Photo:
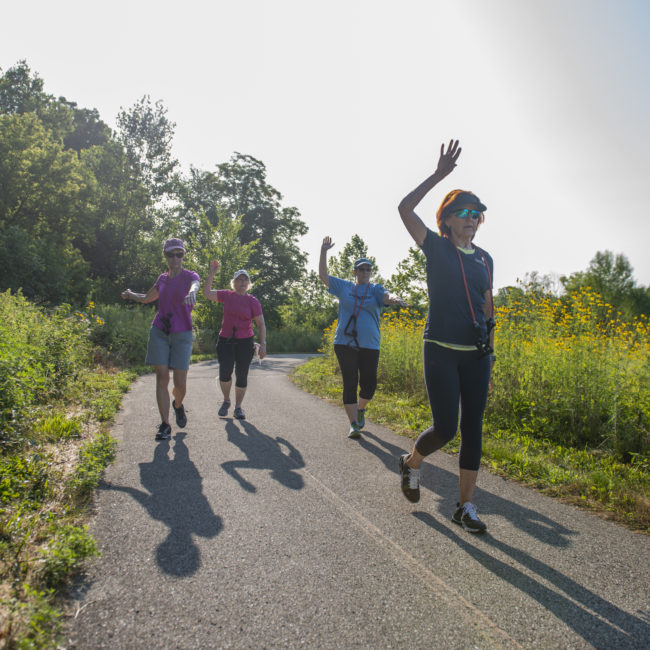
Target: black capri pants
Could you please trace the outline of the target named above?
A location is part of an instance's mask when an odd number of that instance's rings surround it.
[[[254,355],[254,337],[244,338],[245,339],[227,338],[220,336],[218,340],[216,348],[219,365],[219,380],[226,383],[231,381],[234,367],[236,377],[235,386],[241,388],[247,387],[247,378],[250,364]]]
[[[459,464],[460,468],[475,471],[479,469],[482,452],[482,430],[483,416],[487,400],[490,372],[490,361],[488,356],[480,357],[478,351],[460,351],[451,349],[426,341],[424,345],[423,358],[425,381],[433,419],[433,426],[420,434],[415,445],[416,449],[421,455],[426,456],[441,448],[455,436],[458,426],[459,402],[461,415],[460,420],[461,442]]]
[[[334,348],[342,374],[343,384],[343,404],[357,404],[357,387],[360,386],[359,397],[370,401],[374,395],[377,385],[377,372],[379,356],[379,350],[364,348],[358,348],[351,346],[339,344],[335,344]]]

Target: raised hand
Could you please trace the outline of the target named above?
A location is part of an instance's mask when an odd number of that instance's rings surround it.
[[[195,291],[190,291],[184,299],[184,303],[190,306],[194,306],[196,302],[197,297]]]
[[[322,250],[326,251],[330,249],[335,245],[332,241],[331,237],[327,236],[323,239],[322,248]]]
[[[459,140],[450,140],[446,152],[444,143],[441,146],[440,155],[436,170],[436,174],[439,180],[450,174],[456,166],[456,162],[462,150],[459,146]]]
[[[215,273],[219,269],[220,265],[219,261],[215,259],[210,262],[210,273]]]

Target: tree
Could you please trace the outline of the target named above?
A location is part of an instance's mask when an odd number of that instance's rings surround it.
[[[46,108],[53,99],[43,91],[44,81],[36,74],[32,75],[31,71],[25,60],[21,60],[14,66],[8,69],[0,78],[0,114],[11,115],[16,114],[21,115],[25,113],[33,112],[38,114]]]
[[[118,134],[117,139],[124,147],[128,162],[135,175],[149,191],[154,202],[163,200],[174,193],[176,180],[175,171],[179,162],[172,156],[171,149],[175,126],[167,117],[167,110],[159,99],[153,106],[149,96],[145,95],[128,110],[122,110],[117,116]]]
[[[590,287],[595,291],[600,294],[603,300],[619,310],[629,318],[643,313],[650,316],[650,305],[649,290],[641,287],[637,287],[633,278],[633,269],[627,257],[623,254],[614,255],[611,251],[599,251],[590,262],[587,271],[573,273],[569,276],[562,276],[561,281],[567,293],[574,293],[584,287]]]
[[[323,330],[331,324],[337,316],[338,308],[336,300],[328,291],[316,272],[310,271],[299,285],[293,287],[290,291],[286,301],[280,308],[282,319],[282,325],[288,327],[297,327],[319,331]]]
[[[422,314],[426,313],[428,302],[428,293],[426,277],[426,259],[420,248],[410,247],[408,251],[408,256],[398,264],[395,272],[386,283],[386,288],[401,297],[409,304],[411,308],[418,311]]]
[[[0,115],[0,227],[11,224],[19,226],[36,238],[45,238],[57,242],[68,242],[75,233],[83,232],[88,203],[92,204],[92,199],[95,188],[95,179],[81,163],[74,151],[64,150],[62,143],[54,138],[34,113]]]
[[[256,241],[256,246],[248,261],[249,272],[257,271],[252,278],[254,285],[252,292],[262,303],[266,319],[271,326],[278,326],[281,320],[280,307],[286,300],[293,286],[302,280],[304,274],[306,255],[299,249],[297,239],[308,231],[296,208],[281,206],[282,195],[266,181],[266,165],[251,156],[235,153],[228,162],[218,165],[216,172],[201,172],[193,169],[189,179],[184,182],[180,194],[185,212],[181,221],[186,232],[193,233],[199,224],[192,221],[197,209],[201,209],[213,225],[220,219],[241,217],[242,227],[238,234],[241,246]]]
[[[64,138],[64,144],[65,148],[73,149],[78,152],[96,146],[100,146],[107,145],[112,137],[111,129],[101,120],[98,112],[95,108],[91,110],[78,108],[76,102],[68,102],[64,97],[60,97],[59,102],[67,106],[72,113],[72,129]]]
[[[203,212],[199,212],[194,216],[201,226],[196,234],[190,234],[187,238],[188,251],[187,266],[197,271],[204,281],[209,268],[210,261],[216,259],[221,263],[213,282],[213,289],[229,289],[231,280],[236,270],[247,267],[255,249],[255,241],[242,245],[238,239],[242,226],[242,221],[240,217],[230,218],[222,215],[214,226]],[[205,300],[198,302],[195,308],[194,321],[199,328],[206,330],[216,340],[220,328],[223,315],[223,308],[221,304]],[[254,272],[249,266],[248,270],[253,276]]]
[[[373,264],[372,282],[379,284],[383,284],[383,280],[380,275],[377,266],[375,258],[369,255],[367,245],[359,235],[355,234],[337,255],[331,256],[328,261],[328,271],[330,275],[344,279],[354,281],[353,266],[354,262],[360,258],[366,258]]]
[[[22,291],[23,295],[34,301],[53,304],[65,302],[76,304],[83,304],[90,289],[88,274],[88,265],[77,250],[68,242],[55,242],[45,238],[34,238],[30,233],[16,225],[0,228],[0,292],[9,289],[13,292]]]

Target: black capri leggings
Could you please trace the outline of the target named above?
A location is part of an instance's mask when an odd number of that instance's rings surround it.
[[[250,364],[254,355],[254,337],[242,339],[228,339],[220,336],[216,347],[219,364],[219,380],[227,383],[231,380],[234,367],[236,378],[235,386],[242,388],[247,387],[247,378]]]
[[[482,451],[482,422],[487,399],[490,371],[490,362],[488,357],[479,357],[478,351],[459,351],[447,348],[431,342],[424,342],[423,358],[425,381],[434,423],[432,427],[421,433],[416,442],[416,449],[421,455],[426,456],[441,448],[455,436],[458,425],[459,402],[461,413],[460,423],[461,439],[459,465],[461,469],[479,470]]]
[[[343,404],[357,404],[357,386],[360,385],[359,397],[368,400],[372,399],[377,386],[377,371],[379,356],[379,350],[364,348],[357,348],[347,345],[335,344],[334,348],[342,374],[343,384]]]

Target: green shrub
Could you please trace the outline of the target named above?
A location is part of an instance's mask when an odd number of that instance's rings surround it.
[[[290,353],[316,353],[321,345],[323,333],[317,330],[293,326],[277,330],[269,329],[267,336],[267,345],[269,354]]]
[[[52,493],[50,478],[50,457],[37,454],[32,454],[27,456],[15,455],[0,457],[0,502],[4,506],[13,501],[23,502],[23,506],[32,509],[39,507]]]
[[[41,551],[40,565],[36,572],[38,578],[46,588],[56,589],[70,577],[80,566],[84,560],[98,554],[97,547],[95,541],[88,533],[86,526],[64,525],[53,525],[52,535],[45,549]]]
[[[60,636],[62,628],[61,621],[61,613],[52,605],[53,597],[53,590],[43,590],[35,589],[25,585],[21,599],[13,598],[11,604],[11,615],[12,623],[6,647],[24,650],[33,650],[58,647],[57,642]]]
[[[0,450],[5,451],[12,446],[22,442],[22,438],[38,416],[38,407],[47,406],[67,396],[72,385],[89,362],[90,345],[86,325],[64,305],[48,314],[43,310],[31,304],[22,295],[11,295],[8,291],[0,294]]]
[[[91,301],[85,311],[85,317],[90,327],[90,339],[93,344],[108,351],[116,362],[127,364],[142,364],[145,358],[150,327],[156,311],[151,306],[133,305],[96,305]]]
[[[108,433],[102,432],[93,439],[82,446],[79,452],[79,464],[73,476],[68,479],[67,490],[73,501],[82,501],[88,498],[99,484],[103,470],[114,459],[117,443]]]
[[[61,440],[75,439],[80,438],[82,430],[82,425],[80,421],[74,418],[69,418],[62,414],[46,415],[34,423],[34,437],[38,440],[49,442],[55,442]]]

